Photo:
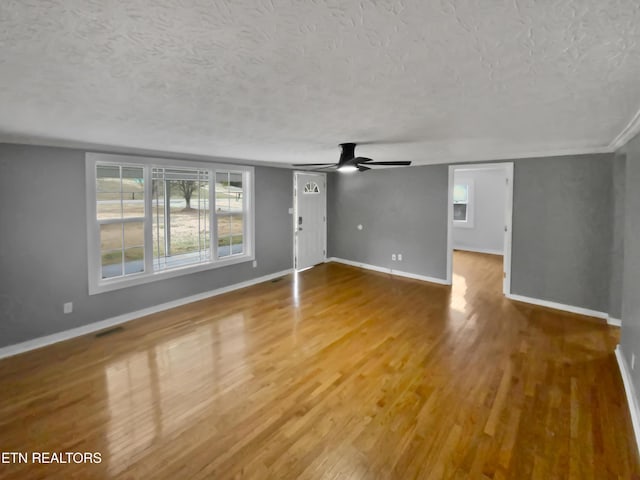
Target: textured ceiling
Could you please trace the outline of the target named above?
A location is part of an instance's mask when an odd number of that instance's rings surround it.
[[[318,1],[276,0],[0,0],[0,138],[9,141],[105,145],[286,163],[335,161],[339,142],[370,142],[356,152],[380,160],[408,160],[423,163],[604,150],[627,125],[640,106],[640,2],[636,0],[491,0]]]

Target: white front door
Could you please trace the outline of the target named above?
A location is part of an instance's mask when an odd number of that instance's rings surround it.
[[[295,268],[299,270],[324,262],[326,249],[326,175],[319,173],[310,173],[294,172],[294,246]]]

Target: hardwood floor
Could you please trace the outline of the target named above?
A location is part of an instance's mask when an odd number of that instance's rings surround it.
[[[501,293],[501,257],[456,251],[453,288],[331,264],[154,315],[123,325],[125,330],[101,337],[87,336],[0,361],[0,452],[28,452],[28,463],[0,464],[1,479],[46,478],[187,478],[504,479],[639,479],[640,468],[622,383],[613,352],[618,340],[618,329],[592,319],[506,300]],[[100,464],[32,464],[32,452],[100,452]]]

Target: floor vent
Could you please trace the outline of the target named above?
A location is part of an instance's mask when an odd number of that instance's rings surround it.
[[[102,331],[94,335],[97,339],[98,338],[113,334],[118,333],[124,330],[124,328],[122,327],[115,327],[110,329]]]

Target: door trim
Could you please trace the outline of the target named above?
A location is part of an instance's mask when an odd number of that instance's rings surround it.
[[[499,163],[489,163],[469,164],[449,165],[448,190],[447,221],[447,283],[452,284],[453,256],[453,199],[454,173],[457,171],[489,169],[494,169],[500,167],[505,169],[507,184],[505,190],[506,201],[505,206],[505,217],[504,221],[506,229],[504,236],[504,248],[503,257],[504,267],[503,294],[508,296],[511,292],[511,276],[512,240],[513,206],[513,192],[514,162],[501,162]]]
[[[293,180],[293,214],[292,219],[293,241],[293,250],[292,259],[294,271],[297,272],[305,269],[298,269],[297,264],[297,251],[298,247],[297,242],[297,220],[298,216],[297,193],[297,186],[298,174],[319,176],[323,181],[325,196],[324,208],[323,251],[323,261],[327,262],[327,203],[328,199],[327,182],[327,174],[320,172],[298,171],[294,171]]]

